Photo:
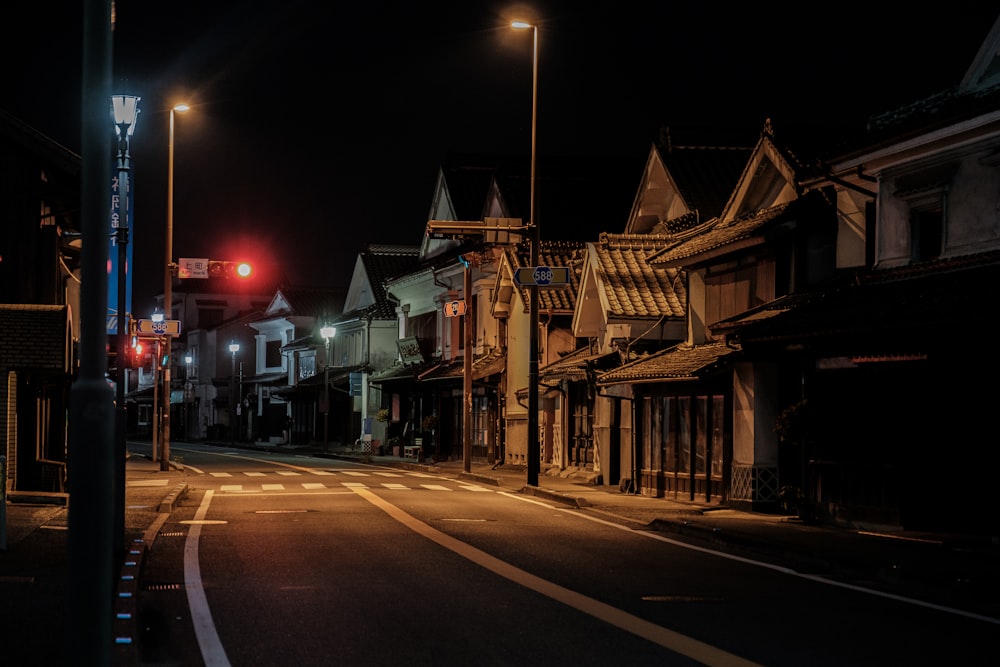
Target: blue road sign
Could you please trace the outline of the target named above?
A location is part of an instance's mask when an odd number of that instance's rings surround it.
[[[568,267],[558,267],[539,266],[535,267],[523,267],[516,270],[513,277],[518,287],[532,286],[545,287],[561,287],[569,284],[569,271]]]

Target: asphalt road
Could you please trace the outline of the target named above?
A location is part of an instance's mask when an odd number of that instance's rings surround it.
[[[987,664],[997,626],[885,595],[856,582],[841,582],[679,542],[663,534],[492,486],[428,473],[341,461],[208,449],[183,452],[189,490],[162,527],[145,565],[140,652],[144,664],[299,665],[617,664],[796,665]]]

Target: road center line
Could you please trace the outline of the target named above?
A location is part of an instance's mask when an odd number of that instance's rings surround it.
[[[713,667],[757,667],[757,664],[687,636],[655,624],[599,601],[540,578],[437,530],[381,498],[366,488],[353,487],[353,491],[414,532],[489,570],[512,581],[670,650]]]

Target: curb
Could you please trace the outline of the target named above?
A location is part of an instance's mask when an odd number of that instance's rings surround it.
[[[176,501],[187,496],[188,490],[188,485],[186,482],[182,482],[169,493],[161,502],[159,506],[159,512],[168,514],[173,511],[173,506]]]

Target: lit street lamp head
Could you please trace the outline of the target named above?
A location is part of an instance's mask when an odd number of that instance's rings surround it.
[[[112,117],[117,136],[121,139],[123,132],[128,139],[133,135],[139,111],[138,107],[139,97],[127,95],[116,95],[111,97],[112,109]]]

